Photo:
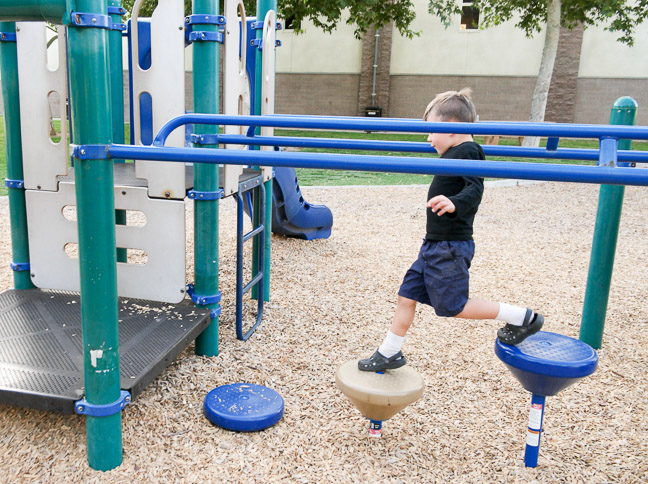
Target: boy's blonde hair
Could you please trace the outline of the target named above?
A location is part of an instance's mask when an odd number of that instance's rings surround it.
[[[471,99],[472,90],[469,88],[464,88],[459,91],[449,91],[438,94],[427,106],[423,119],[426,120],[432,114],[438,116],[441,121],[445,122],[449,121],[462,122],[476,122],[476,111]]]

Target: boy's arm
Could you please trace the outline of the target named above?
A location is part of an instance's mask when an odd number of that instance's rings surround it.
[[[446,214],[450,217],[463,216],[463,214],[475,208],[480,204],[483,192],[483,179],[475,177],[462,177],[465,184],[464,188],[456,195],[449,197],[442,195],[438,195],[428,200],[427,207],[439,216]]]
[[[484,189],[484,182],[483,178],[473,177],[462,177],[466,186],[457,194],[447,198],[455,205],[454,216],[463,216],[463,214],[478,207],[481,201]]]

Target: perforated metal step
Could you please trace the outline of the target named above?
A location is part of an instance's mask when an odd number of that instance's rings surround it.
[[[0,403],[23,407],[66,413],[74,413],[74,402],[83,397],[83,365],[80,301],[79,294],[36,290],[10,290],[0,294]],[[123,298],[119,298],[119,313],[120,376],[122,389],[129,390],[134,398],[185,348],[206,328],[210,320],[210,311],[196,308],[190,303],[170,304]]]

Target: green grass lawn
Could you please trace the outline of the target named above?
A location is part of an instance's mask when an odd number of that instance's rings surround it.
[[[392,173],[368,172],[309,169],[297,169],[300,185],[305,186],[330,185],[394,185],[429,184],[432,175],[419,175]],[[317,137],[328,138],[425,142],[427,136],[423,134],[415,134],[364,132],[321,131],[288,130],[278,129],[274,133],[279,136]],[[420,153],[379,152],[370,151],[311,149],[301,149],[307,152],[328,152],[354,154],[373,154],[389,156],[402,156],[427,157],[431,155]],[[598,148],[598,140],[589,140],[560,139],[560,148]],[[593,162],[580,161],[490,157],[489,160],[502,161],[523,161],[530,162],[553,163],[593,164]],[[4,123],[0,123],[0,176],[3,180],[6,176],[6,157]],[[517,145],[517,138],[502,137],[499,145]],[[633,149],[648,151],[648,142],[633,142]],[[0,195],[7,195],[7,189],[3,183],[0,187]],[[127,141],[129,138],[129,128],[127,125],[125,131]],[[476,137],[477,142],[483,143],[483,137]],[[540,146],[544,146],[547,139],[543,139]],[[54,123],[58,130],[58,120]]]

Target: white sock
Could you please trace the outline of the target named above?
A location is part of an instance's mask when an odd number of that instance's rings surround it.
[[[500,308],[497,316],[496,317],[497,320],[505,321],[506,323],[517,326],[522,326],[525,318],[527,309],[520,307],[511,305],[504,303],[499,303]]]
[[[404,337],[396,335],[390,331],[388,331],[386,338],[380,346],[378,350],[384,357],[389,358],[395,355],[401,350],[404,339]]]

